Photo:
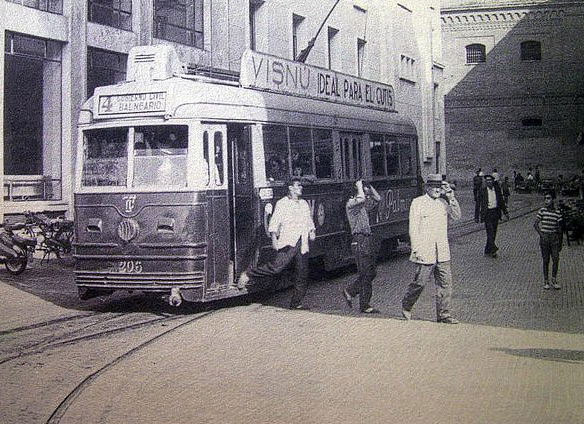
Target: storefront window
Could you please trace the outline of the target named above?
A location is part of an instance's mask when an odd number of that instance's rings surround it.
[[[10,201],[27,200],[60,200],[61,194],[61,45],[57,42],[7,32],[5,43],[5,74],[4,97],[4,163],[5,199]]]

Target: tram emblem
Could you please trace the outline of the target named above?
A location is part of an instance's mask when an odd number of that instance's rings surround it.
[[[128,213],[132,212],[135,206],[136,195],[128,195],[123,197],[123,199],[125,202],[125,207],[124,212]]]
[[[131,219],[125,219],[120,222],[117,229],[118,235],[123,241],[128,242],[135,238],[138,234],[139,230],[139,225],[135,220]]]

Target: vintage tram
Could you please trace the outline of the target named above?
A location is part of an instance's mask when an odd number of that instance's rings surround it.
[[[372,183],[383,198],[371,217],[376,241],[387,248],[406,238],[409,203],[420,192],[416,129],[411,121],[394,111],[392,87],[247,50],[242,59],[241,81],[237,82],[186,74],[173,49],[167,46],[140,46],[130,51],[127,81],[116,85],[97,88],[80,112],[74,205],[76,239],[74,244],[75,278],[81,299],[125,289],[167,294],[174,305],[182,301],[204,302],[243,294],[233,285],[239,273],[254,261],[261,261],[271,254],[267,226],[276,201],[287,193],[286,180],[296,174],[306,179],[304,195],[312,208],[318,238],[311,244],[310,257],[328,270],[351,262],[350,237],[344,206],[355,180],[361,177]]]

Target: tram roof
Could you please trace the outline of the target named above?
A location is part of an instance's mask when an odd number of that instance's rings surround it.
[[[187,76],[175,76],[165,80],[145,83],[127,82],[115,85],[96,88],[95,94],[83,105],[80,123],[104,121],[111,122],[113,118],[127,118],[163,117],[167,119],[196,119],[204,121],[225,122],[258,122],[299,126],[330,127],[342,129],[416,135],[416,129],[411,119],[396,112],[391,112],[309,98],[253,89],[206,78]],[[164,93],[165,109],[154,112],[104,114],[99,112],[97,99],[139,95],[148,95]]]

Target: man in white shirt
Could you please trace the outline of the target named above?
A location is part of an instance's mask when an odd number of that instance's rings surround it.
[[[457,221],[461,216],[461,209],[449,184],[442,180],[441,174],[429,174],[426,183],[426,194],[416,198],[411,203],[409,215],[409,231],[411,247],[410,261],[414,262],[416,266],[414,281],[410,283],[402,301],[402,315],[407,320],[411,320],[411,310],[421,294],[425,285],[433,276],[437,289],[436,297],[437,321],[442,323],[457,324],[457,320],[452,317],[449,308],[452,295],[452,275],[450,261],[450,254],[447,230],[448,216]]]
[[[243,289],[251,279],[275,276],[284,270],[291,262],[295,259],[295,277],[294,292],[290,305],[290,309],[309,309],[301,303],[307,290],[309,240],[316,240],[315,227],[310,208],[306,200],[300,198],[303,189],[300,177],[293,177],[288,184],[288,194],[277,202],[272,216],[269,223],[268,230],[271,236],[273,249],[277,251],[276,255],[270,262],[259,265],[241,273],[238,280],[238,288]]]

